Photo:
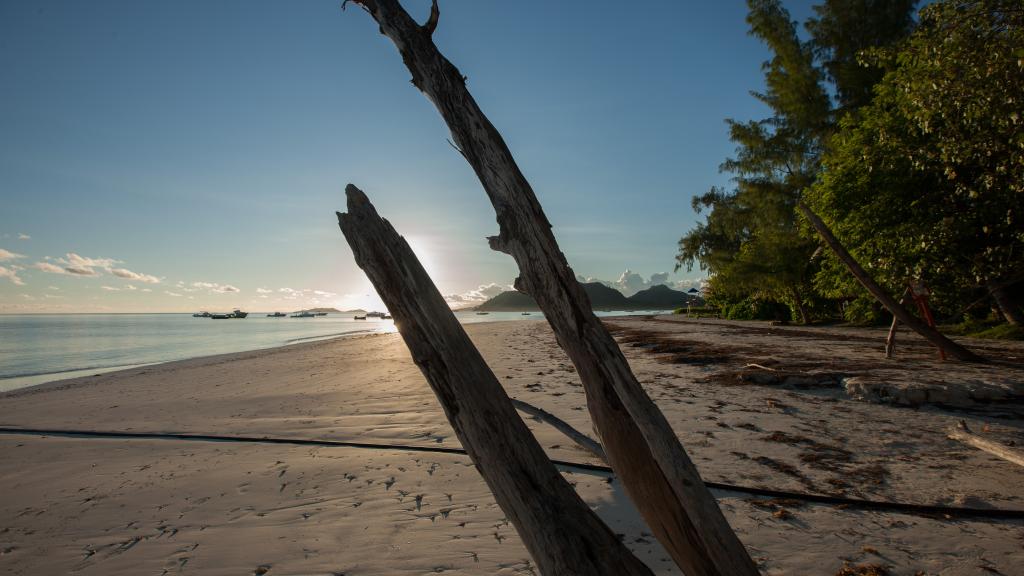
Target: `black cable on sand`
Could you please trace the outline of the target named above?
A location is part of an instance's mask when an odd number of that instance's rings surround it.
[[[0,434],[43,436],[59,436],[72,438],[137,439],[266,444],[323,447],[341,447],[467,455],[464,449],[423,446],[267,437],[256,437],[195,434],[73,430],[61,429],[37,429],[0,427]],[[802,493],[713,482],[704,482],[708,488],[726,491],[776,498],[784,498],[816,503],[842,506],[846,508],[896,512],[933,517],[954,518],[1024,519],[1024,510],[1016,510],[945,506],[869,500],[844,497]],[[609,474],[615,473],[609,466],[553,460],[554,465]]]

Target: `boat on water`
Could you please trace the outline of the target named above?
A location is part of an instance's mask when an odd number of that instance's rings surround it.
[[[208,318],[212,315],[208,312],[204,311],[196,313],[195,313],[191,316],[193,317],[200,318],[200,317],[204,318]]]
[[[476,312],[476,315],[487,315],[490,313],[488,312]]]
[[[326,316],[329,314],[326,312],[318,312],[314,314],[317,316]]]
[[[393,319],[393,317],[389,314],[384,314],[379,318],[384,319]]]
[[[267,317],[279,318],[288,316],[286,315],[288,314],[277,312],[276,312],[272,314],[268,314]]]
[[[248,317],[248,313],[244,312],[239,309],[235,309],[232,313],[219,313],[207,314],[207,317],[214,319],[232,319],[236,318],[241,319]]]
[[[315,314],[310,312],[304,311],[298,313],[291,316],[293,318],[309,318],[314,317],[317,315]]]
[[[356,320],[366,320],[367,318],[367,316],[360,316],[356,315],[358,316],[353,316],[353,319]]]
[[[520,314],[525,316],[527,315],[531,315],[531,313],[529,312],[523,312]]]
[[[365,317],[370,318],[383,318],[386,314],[382,312],[369,312],[365,314]]]

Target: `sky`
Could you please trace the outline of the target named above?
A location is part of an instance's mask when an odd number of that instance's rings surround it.
[[[458,306],[507,290],[517,272],[512,258],[488,249],[485,237],[498,233],[493,210],[468,164],[446,141],[450,133],[429,101],[413,87],[396,50],[367,15],[352,5],[343,13],[338,0],[291,2],[239,0],[160,2],[147,0],[0,2],[0,312],[167,312],[209,310],[287,311],[316,306],[379,308],[378,300],[338,229],[335,210],[344,210],[344,185],[358,185],[412,246],[443,294]],[[690,207],[691,196],[730,182],[717,166],[734,151],[724,119],[762,119],[768,112],[748,94],[763,85],[761,65],[770,55],[747,31],[745,3],[651,0],[639,10],[627,3],[601,0],[566,2],[475,0],[443,0],[435,44],[468,78],[467,86],[505,139],[543,206],[563,251],[578,276],[619,286],[628,293],[657,282],[683,287],[700,283],[700,270],[673,272],[677,242],[700,218]],[[403,0],[407,9],[422,22],[429,9],[429,0]],[[795,20],[803,21],[811,12],[810,2],[785,2]]]

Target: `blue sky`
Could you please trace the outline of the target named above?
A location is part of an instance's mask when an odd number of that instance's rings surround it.
[[[396,50],[361,9],[340,10],[340,1],[272,2],[16,1],[0,2],[0,311],[177,311],[241,307],[254,310],[295,309],[311,305],[372,306],[376,300],[336,226],[335,210],[344,208],[343,187],[350,181],[366,191],[377,207],[411,242],[444,294],[471,294],[481,286],[509,284],[517,273],[510,257],[490,251],[484,238],[497,232],[492,209],[468,165],[445,141],[449,133],[431,104],[412,85]],[[624,2],[500,2],[496,0],[444,0],[435,42],[468,78],[468,87],[504,137],[539,197],[564,252],[578,275],[614,281],[628,268],[645,280],[673,269],[677,239],[696,222],[689,199],[711,186],[729,183],[717,167],[732,151],[724,118],[761,118],[766,112],[748,94],[762,85],[760,66],[769,53],[747,33],[744,2],[651,1],[638,10]],[[405,7],[422,20],[430,1],[404,0]],[[795,19],[805,20],[810,2],[786,2]],[[669,274],[670,282],[695,281],[699,273]]]

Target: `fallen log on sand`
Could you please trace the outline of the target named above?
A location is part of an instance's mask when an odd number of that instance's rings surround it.
[[[979,449],[1020,466],[1024,466],[1024,452],[1017,450],[996,442],[984,438],[973,433],[968,427],[964,420],[960,420],[958,424],[949,431],[947,435],[950,439],[956,440]]]

